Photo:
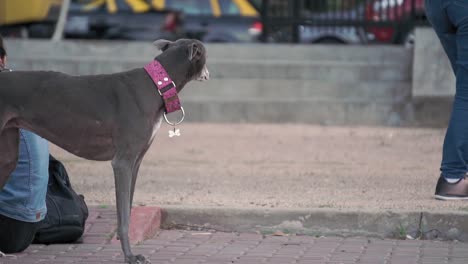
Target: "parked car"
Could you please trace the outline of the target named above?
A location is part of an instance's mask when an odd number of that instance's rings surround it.
[[[347,25],[333,25],[334,21],[344,20],[352,22],[358,20],[363,16],[363,6],[357,6],[348,10],[333,11],[316,13],[309,12],[303,15],[306,19],[318,21],[318,25],[314,26],[301,26],[299,31],[300,33],[300,43],[320,43],[353,44],[361,44],[365,42],[366,36],[363,27]],[[320,22],[325,22],[325,25],[320,26]]]
[[[362,27],[350,26],[337,26],[329,25],[331,26],[321,25],[299,25],[298,31],[299,35],[299,43],[308,44],[363,44],[366,40],[366,35],[364,30]],[[270,42],[292,42],[292,35],[290,29],[283,28],[271,34]]]
[[[411,45],[414,41],[414,31],[415,23],[424,23],[427,21],[424,7],[424,0],[376,0],[369,2],[366,8],[366,20],[370,22],[382,22],[382,25],[371,26],[367,28],[368,37],[370,42],[388,43],[395,44],[402,44]]]
[[[309,23],[303,23],[298,25],[298,43],[321,44],[363,44],[366,40],[366,35],[364,29],[358,26],[354,22],[362,18],[364,14],[364,8],[362,5],[352,6],[345,10],[323,10],[324,2],[304,1],[299,2],[300,14],[300,21],[304,21]],[[286,2],[277,2],[276,6],[272,3],[269,8],[273,9],[269,13],[269,20],[273,22],[269,29],[269,42],[292,42],[292,29],[291,24],[286,23],[282,25],[275,24],[275,21],[278,17],[280,21],[291,16],[289,12],[290,6],[296,4],[292,1]]]
[[[69,13],[68,21],[65,30],[65,38],[112,39],[141,40],[153,40],[159,38],[178,38],[182,37],[195,38],[207,42],[256,42],[261,34],[261,25],[259,13],[253,4],[247,0],[153,0],[149,2],[142,0],[113,0],[115,5],[108,6],[110,1],[101,1],[73,1]]]

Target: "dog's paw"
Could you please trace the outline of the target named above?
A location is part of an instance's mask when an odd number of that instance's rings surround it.
[[[133,255],[135,256],[130,256],[128,259],[128,263],[131,264],[150,264],[152,263],[143,256],[144,255]]]

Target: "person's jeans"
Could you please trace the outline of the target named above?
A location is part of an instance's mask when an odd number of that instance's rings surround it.
[[[46,204],[46,195],[49,176],[48,172],[49,158],[48,142],[39,136],[27,130],[19,129],[19,155],[17,164],[15,169],[11,174],[5,186],[0,192],[0,214],[20,221],[29,222],[36,222],[40,221],[44,218],[47,211]]]
[[[449,125],[444,140],[441,170],[443,176],[451,179],[463,178],[468,171],[468,0],[425,0],[426,13],[428,18],[441,42],[444,49],[450,61],[456,77],[456,93]]]
[[[14,253],[23,251],[33,240],[35,234],[40,222],[44,217],[46,213],[46,203],[45,198],[47,190],[49,154],[47,141],[31,132],[21,129],[19,131],[19,155],[17,165],[0,194],[0,251],[7,253]]]

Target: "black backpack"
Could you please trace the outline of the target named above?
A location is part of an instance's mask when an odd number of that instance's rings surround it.
[[[62,163],[50,155],[49,166],[49,177],[48,188],[46,197],[47,213],[45,219],[40,224],[35,236],[34,243],[46,244],[57,243],[71,243],[80,239],[84,232],[86,220],[88,216],[88,209],[84,199],[83,195],[79,195],[73,190],[67,173]]]

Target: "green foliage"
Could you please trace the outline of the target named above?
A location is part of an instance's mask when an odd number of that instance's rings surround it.
[[[398,234],[400,239],[406,239],[407,234],[407,230],[400,222],[400,224],[398,228]]]

